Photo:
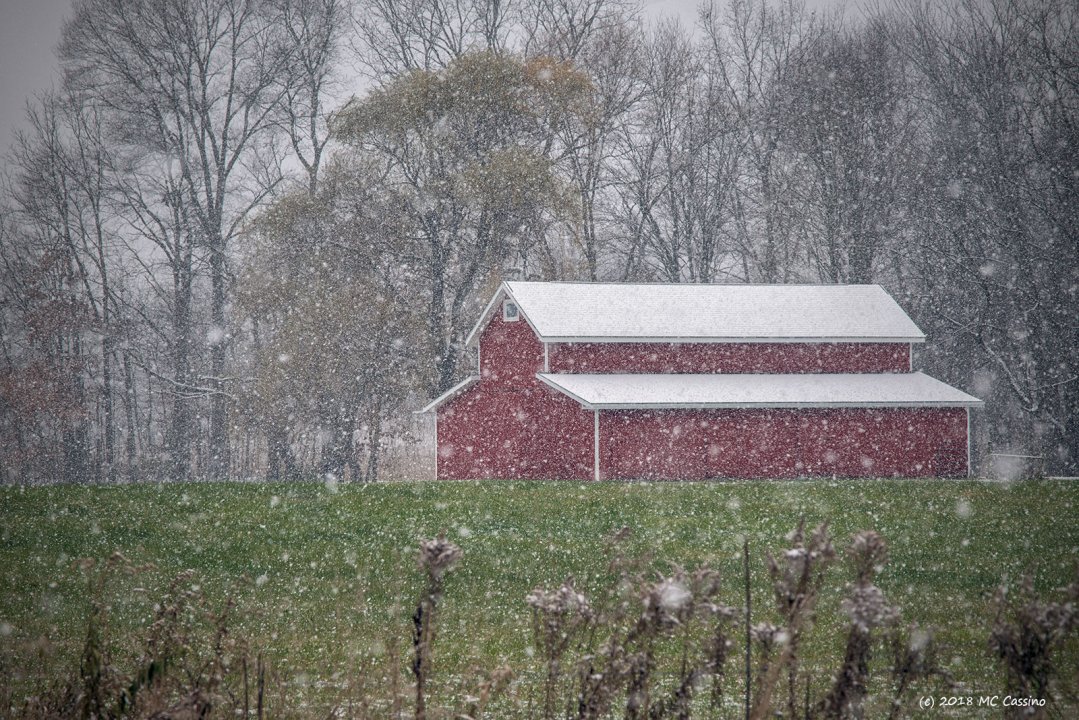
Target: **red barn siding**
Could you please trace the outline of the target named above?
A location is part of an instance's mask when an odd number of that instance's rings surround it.
[[[443,479],[490,478],[567,479],[587,479],[593,476],[593,414],[583,409],[573,400],[546,387],[535,387],[519,392],[498,392],[477,385],[438,410],[438,447],[437,478]]]
[[[479,342],[481,382],[486,385],[496,385],[508,389],[512,388],[523,389],[539,382],[535,377],[536,373],[544,371],[544,345],[537,338],[530,325],[524,320],[509,322],[504,321],[499,310],[481,334]]]
[[[602,479],[694,479],[718,477],[887,476],[965,476],[967,472],[967,412],[962,408],[808,409],[741,409],[728,410],[602,411],[600,422],[600,472]]]
[[[552,343],[549,349],[550,372],[575,373],[867,373],[908,372],[910,368],[910,345],[905,343],[601,343]]]
[[[504,322],[498,312],[482,334],[480,342],[480,382],[438,409],[437,425],[438,441],[437,477],[441,479],[492,478],[576,479],[591,478],[593,473],[593,414],[571,399],[548,387],[534,376],[543,369],[543,348],[526,321]]]

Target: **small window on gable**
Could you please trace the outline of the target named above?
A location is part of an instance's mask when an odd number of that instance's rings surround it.
[[[516,303],[510,300],[506,300],[503,304],[503,321],[513,322],[518,321],[520,317],[519,309]]]

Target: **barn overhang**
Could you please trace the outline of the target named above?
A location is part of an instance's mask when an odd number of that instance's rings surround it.
[[[537,377],[553,389],[574,399],[588,410],[770,408],[820,408],[981,407],[982,401],[920,372],[913,373],[789,374],[566,374],[538,373]]]
[[[951,414],[934,414],[926,427],[936,427],[942,417],[954,417],[954,410],[959,410],[965,417],[964,459],[966,476],[970,474],[970,409],[983,406],[980,400],[920,372],[916,373],[808,374],[580,374],[538,373],[537,378],[556,391],[574,400],[593,415],[592,445],[593,459],[592,477],[597,480],[608,477],[601,450],[609,441],[608,432],[620,433],[634,427],[648,427],[660,416],[649,413],[628,425],[620,423],[612,430],[608,431],[606,416],[628,410],[685,411],[781,409],[785,411],[820,409],[829,410],[852,409],[854,413],[893,408],[898,413],[911,409],[949,410]],[[664,452],[661,446],[656,457],[662,457]],[[692,449],[685,460],[692,460]]]

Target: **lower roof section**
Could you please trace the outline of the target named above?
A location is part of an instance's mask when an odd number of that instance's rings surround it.
[[[466,390],[479,380],[479,376],[470,376],[446,391],[441,395],[429,402],[426,406],[419,410],[414,412],[414,414],[421,414],[434,411],[440,406],[452,399]]]
[[[885,374],[561,374],[541,373],[536,376],[548,385],[574,399],[588,409],[808,408],[855,407],[974,407],[983,405],[982,401],[920,372]]]

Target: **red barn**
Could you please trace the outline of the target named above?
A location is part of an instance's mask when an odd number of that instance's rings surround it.
[[[924,342],[924,334],[879,285],[686,285],[505,282],[490,301],[466,342],[478,350],[477,372],[428,404],[421,412],[436,411],[437,478],[679,479],[829,476],[965,476],[969,474],[969,411],[982,401],[912,369],[912,344]]]

